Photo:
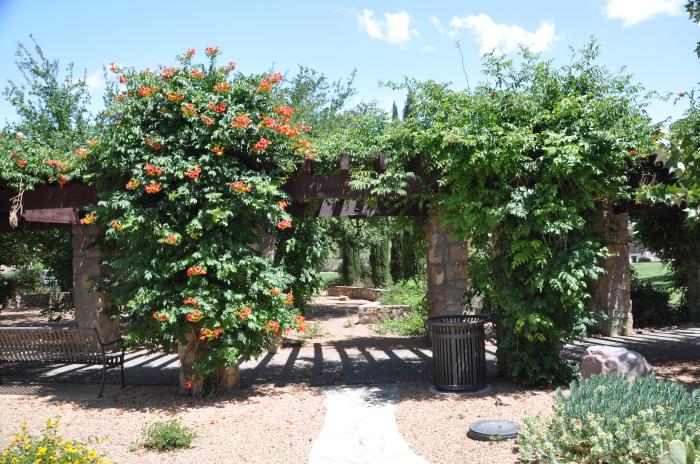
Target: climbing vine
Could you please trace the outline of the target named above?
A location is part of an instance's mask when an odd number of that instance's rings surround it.
[[[297,226],[286,210],[289,200],[281,189],[285,179],[305,161],[316,157],[306,134],[311,128],[295,119],[294,108],[277,103],[271,91],[283,79],[280,73],[247,76],[235,71],[236,63],[218,64],[220,49],[208,47],[205,64],[194,62],[195,49],[178,56],[179,65],[143,71],[110,66],[116,77],[106,115],[108,119],[95,151],[86,158],[90,168],[89,180],[99,186],[101,197],[97,209],[83,217],[82,222],[105,228],[105,245],[110,251],[110,274],[105,283],[130,323],[130,336],[150,346],[177,341],[189,347],[196,346],[197,359],[185,385],[196,394],[215,386],[208,383],[219,369],[260,354],[266,344],[274,343],[286,332],[305,329],[305,322],[295,309],[290,286],[293,281],[285,260],[275,265],[264,250],[279,233]]]
[[[526,383],[553,383],[570,375],[560,358],[562,344],[585,335],[587,326],[592,325],[599,313],[590,303],[589,285],[602,271],[601,262],[608,252],[592,225],[594,216],[609,206],[632,198],[633,192],[628,180],[653,150],[652,133],[641,87],[633,83],[629,76],[614,74],[595,62],[599,50],[593,43],[577,54],[569,65],[558,67],[524,51],[518,62],[499,56],[488,56],[483,63],[487,81],[470,91],[454,91],[439,83],[406,82],[413,96],[412,113],[394,136],[413,149],[402,152],[422,153],[428,175],[436,180],[430,207],[470,243],[469,272],[471,297],[489,313],[497,326],[499,368],[503,374]]]

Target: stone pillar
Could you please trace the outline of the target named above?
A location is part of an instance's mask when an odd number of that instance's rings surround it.
[[[75,317],[78,327],[96,327],[100,337],[105,342],[113,341],[119,337],[119,320],[110,318],[111,305],[109,295],[103,292],[91,292],[92,285],[101,275],[103,270],[101,264],[102,251],[95,241],[101,233],[101,228],[77,224],[72,226],[73,268],[73,300],[75,311]]]
[[[592,291],[593,298],[592,303],[606,314],[607,318],[600,327],[603,336],[631,335],[633,327],[629,254],[629,217],[628,213],[618,214],[613,214],[611,208],[605,207],[598,212],[594,220],[594,225],[598,233],[603,237],[608,248],[608,255],[603,264],[605,271],[593,284]]]
[[[428,303],[430,316],[457,314],[462,314],[465,307],[465,300],[464,295],[467,290],[467,249],[464,241],[452,235],[450,228],[443,227],[441,217],[437,215],[430,215],[427,219],[425,224],[427,247]]]
[[[252,231],[258,237],[259,241],[255,243],[251,246],[252,249],[266,258],[270,261],[274,261],[275,254],[276,250],[276,240],[274,236],[266,231],[260,229]]]

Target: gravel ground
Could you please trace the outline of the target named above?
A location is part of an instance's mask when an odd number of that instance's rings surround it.
[[[652,367],[657,378],[679,382],[683,383],[690,389],[700,388],[700,359],[693,361],[670,361],[662,363],[654,363]]]
[[[508,464],[518,462],[514,441],[496,442],[484,442],[471,440],[466,435],[470,423],[480,419],[507,419],[520,421],[525,413],[532,415],[541,414],[546,415],[550,413],[553,400],[553,390],[524,390],[506,382],[494,381],[492,393],[481,397],[468,397],[454,394],[434,395],[428,391],[429,383],[405,383],[400,385],[400,402],[396,411],[397,422],[401,433],[413,451],[432,463]]]
[[[100,401],[62,401],[49,397],[0,395],[0,448],[18,428],[21,422],[27,422],[31,430],[41,430],[45,418],[61,416],[61,433],[66,438],[86,440],[92,437],[103,438],[104,442],[96,447],[116,463],[195,463],[199,462],[222,463],[299,463],[306,462],[312,443],[320,433],[325,413],[322,393],[300,385],[287,388],[258,387],[220,395],[215,398],[197,401],[177,396],[175,389],[156,387],[129,387],[124,391]],[[169,453],[160,453],[143,449],[136,446],[142,428],[154,421],[176,417],[199,433],[191,448]]]
[[[434,395],[428,392],[429,383],[404,383],[400,385],[400,402],[395,413],[400,431],[413,451],[432,463],[467,462],[471,464],[501,464],[518,463],[517,448],[514,441],[498,442],[482,442],[469,439],[466,435],[470,423],[480,419],[494,418],[521,421],[524,414],[551,416],[555,389],[527,389],[502,381],[493,381],[493,393],[480,397],[466,397],[452,394]],[[653,367],[656,377],[682,383],[690,389],[700,388],[700,361],[671,361],[662,363],[655,363]]]

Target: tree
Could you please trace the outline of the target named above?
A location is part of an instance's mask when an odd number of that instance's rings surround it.
[[[112,95],[107,111],[111,118],[103,127],[98,149],[87,157],[94,184],[102,192],[99,206],[81,220],[85,224],[96,224],[105,228],[105,254],[110,270],[102,285],[109,290],[124,319],[130,322],[129,329],[133,341],[151,347],[178,342],[182,351],[181,388],[196,396],[217,389],[225,368],[260,354],[267,344],[276,343],[287,331],[304,330],[304,319],[294,307],[291,272],[300,270],[298,261],[281,259],[276,263],[261,251],[260,242],[269,237],[277,238],[296,225],[287,211],[288,199],[281,188],[289,175],[315,156],[304,121],[297,118],[295,108],[280,103],[272,89],[282,81],[282,74],[248,75],[234,72],[235,64],[218,65],[219,47],[208,47],[204,64],[193,61],[194,49],[178,56],[178,64],[153,72],[113,67],[121,84]]]
[[[647,217],[642,216],[636,221],[635,228],[637,232],[635,237],[649,249],[657,253],[662,260],[671,266],[674,283],[673,287],[682,293],[681,302],[685,318],[692,321],[700,321],[700,243],[697,238],[700,234],[700,223],[688,221],[686,214],[678,207],[669,210],[675,214],[661,218]]]
[[[67,151],[72,154],[75,143],[85,140],[89,122],[87,107],[90,98],[84,76],[76,79],[73,74],[74,66],[71,62],[62,72],[58,60],[52,60],[48,58],[32,36],[30,36],[33,46],[33,52],[20,42],[17,47],[15,62],[22,75],[24,83],[17,83],[10,80],[2,94],[15,107],[20,119],[15,128],[22,132],[24,136],[50,148]]]
[[[16,63],[24,82],[8,81],[3,94],[17,112],[18,121],[0,131],[0,151],[10,155],[0,158],[0,168],[3,172],[3,179],[16,188],[30,188],[37,183],[60,181],[67,182],[70,176],[69,169],[80,161],[74,156],[74,150],[82,145],[88,137],[90,119],[87,109],[89,94],[84,78],[76,78],[73,73],[74,67],[72,63],[62,69],[58,60],[49,59],[31,35],[32,48],[19,43],[16,47]],[[58,228],[49,230],[4,234],[0,262],[9,266],[31,266],[41,262],[56,279],[62,291],[72,288],[72,250],[70,228]]]
[[[700,0],[689,0],[685,6],[687,12],[691,20],[696,24],[700,23]],[[700,59],[700,42],[698,42],[695,51]]]
[[[391,117],[392,121],[396,121],[399,119],[398,110],[395,100],[392,103],[392,115]]]
[[[414,100],[414,95],[412,91],[409,91],[406,98],[403,110],[403,121],[405,121],[412,115]]]
[[[299,66],[297,73],[275,91],[288,105],[294,107],[297,117],[313,127],[314,133],[318,136],[322,136],[338,128],[341,113],[345,110],[349,101],[357,92],[354,87],[355,71],[351,73],[349,77],[330,82],[324,74],[304,66]]]

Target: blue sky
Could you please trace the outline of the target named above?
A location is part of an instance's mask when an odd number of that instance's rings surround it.
[[[223,61],[236,60],[242,72],[262,72],[272,68],[285,72],[294,72],[299,64],[309,66],[335,79],[347,76],[353,69],[357,69],[356,85],[363,100],[376,100],[383,106],[389,108],[392,100],[403,98],[378,85],[380,81],[401,80],[403,76],[453,82],[455,88],[464,87],[465,81],[455,41],[460,41],[471,85],[480,80],[480,58],[482,51],[494,49],[509,54],[521,44],[563,63],[569,56],[569,46],[580,47],[594,35],[602,45],[601,61],[617,71],[622,65],[650,90],[675,93],[689,89],[699,81],[700,64],[692,49],[700,37],[698,27],[690,22],[682,8],[684,0],[472,1],[400,1],[338,0],[241,2],[237,1],[105,1],[0,0],[0,84],[19,77],[13,60],[17,41],[28,42],[32,32],[48,56],[60,59],[63,65],[74,61],[77,70],[87,71],[95,110],[101,105],[101,67],[112,61],[141,68],[173,63],[175,55],[193,46],[201,55],[205,46],[217,45],[223,49]],[[654,120],[681,116],[684,106],[658,101],[649,109]],[[16,119],[12,108],[5,102],[0,103],[0,124]]]

